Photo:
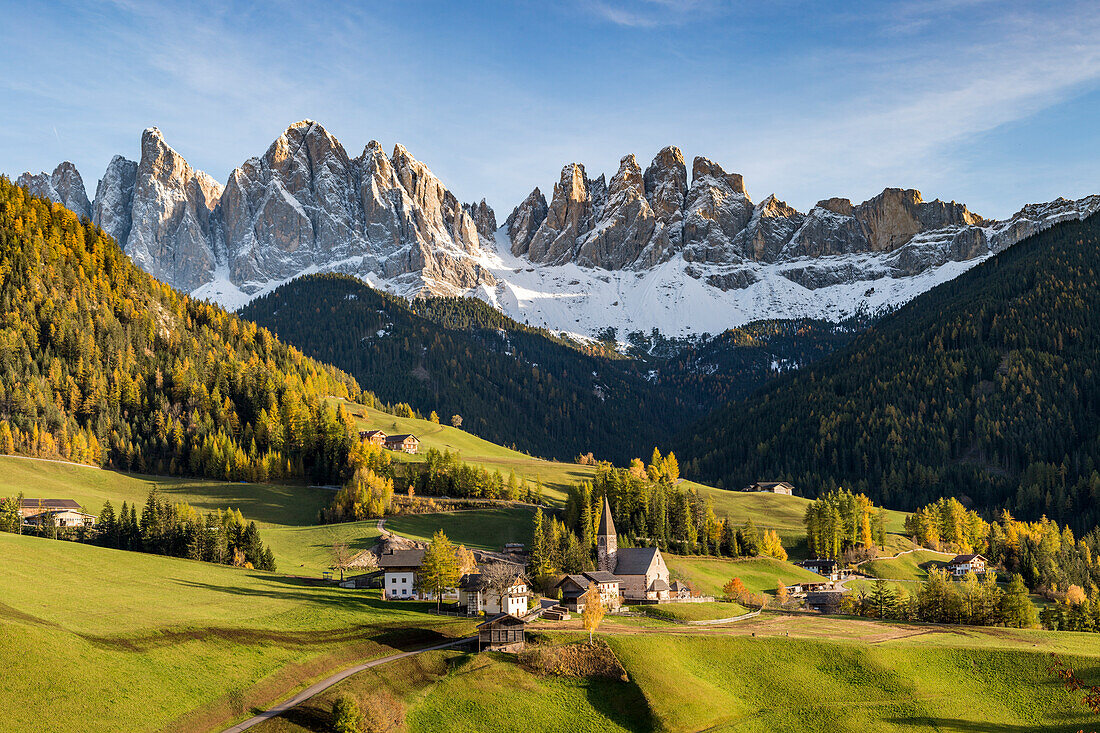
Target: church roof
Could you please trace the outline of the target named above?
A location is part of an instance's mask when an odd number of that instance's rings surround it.
[[[616,535],[615,527],[608,499],[605,494],[603,511],[599,525],[597,535]]]
[[[617,550],[615,575],[621,577],[625,575],[644,575],[655,561],[659,551],[655,546],[645,548],[621,548]]]

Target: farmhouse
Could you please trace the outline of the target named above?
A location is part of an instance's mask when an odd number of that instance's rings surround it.
[[[401,434],[397,435],[384,436],[384,447],[390,450],[401,451],[410,454],[415,454],[418,452],[420,440],[414,435],[410,434]]]
[[[383,571],[383,597],[390,599],[401,599],[405,600],[416,599],[425,600],[428,594],[420,594],[416,588],[416,575],[423,561],[425,550],[421,549],[410,549],[408,550],[389,550],[381,554],[378,561],[379,568]]]
[[[779,482],[770,481],[766,482],[756,482],[744,488],[743,491],[750,492],[762,492],[793,496],[794,486],[787,482]]]
[[[590,571],[564,576],[555,587],[561,591],[561,605],[570,611],[579,613],[583,611],[586,604],[582,598],[592,584],[596,584],[603,607],[613,612],[618,610],[621,604],[621,583],[618,577],[607,571]]]
[[[361,441],[370,443],[381,447],[385,447],[387,436],[382,430],[366,430],[364,431],[360,431],[359,436]]]
[[[670,596],[669,572],[658,547],[618,549],[616,532],[608,500],[605,495],[604,508],[597,533],[597,557],[599,570],[611,573],[620,580],[621,595],[628,600],[656,601],[668,600]]]
[[[469,615],[478,615],[482,613],[493,615],[502,613],[517,616],[527,613],[528,583],[521,573],[517,572],[510,585],[501,598],[494,590],[490,589],[485,577],[479,573],[464,574],[459,582],[458,595],[459,606]]]
[[[499,614],[477,625],[478,633],[478,651],[488,650],[510,652],[518,652],[524,650],[526,621],[511,614]]]
[[[965,554],[963,555],[958,555],[949,562],[946,567],[949,572],[956,578],[962,577],[971,571],[977,574],[984,574],[987,570],[987,559],[979,554]]]
[[[88,514],[82,511],[80,506],[76,501],[69,499],[46,499],[24,498],[21,503],[20,510],[24,525],[31,526],[39,526],[51,520],[58,528],[87,527],[93,527],[97,519],[95,515]]]
[[[832,580],[839,580],[847,574],[841,567],[837,561],[829,559],[809,559],[798,564],[802,567]]]

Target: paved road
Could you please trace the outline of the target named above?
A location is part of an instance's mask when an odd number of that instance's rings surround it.
[[[226,729],[222,733],[239,733],[255,726],[262,722],[289,710],[338,683],[357,673],[367,669],[430,651],[451,647],[478,638],[468,637],[454,641],[413,651],[399,653],[367,662],[344,670],[312,685],[288,700],[273,707],[253,717]]]

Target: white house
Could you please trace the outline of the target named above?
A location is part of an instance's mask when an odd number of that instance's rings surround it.
[[[460,580],[458,591],[458,602],[460,607],[465,609],[468,615],[477,615],[484,613],[490,615],[503,613],[522,617],[527,611],[528,588],[526,579],[518,571],[502,598],[498,593],[490,589],[484,576],[479,573],[466,574]]]
[[[81,511],[81,507],[76,501],[69,499],[46,499],[24,498],[21,503],[20,510],[25,525],[36,526],[52,520],[55,526],[60,528],[85,527],[93,527],[97,520],[96,516]]]
[[[969,572],[973,572],[978,575],[984,574],[987,570],[987,559],[979,554],[967,554],[963,555],[958,555],[947,564],[946,568],[954,577],[959,578],[964,576]]]
[[[416,588],[416,575],[423,561],[425,550],[421,549],[390,550],[380,555],[378,564],[383,573],[383,597],[387,599],[415,600],[426,600],[430,594],[419,593]]]

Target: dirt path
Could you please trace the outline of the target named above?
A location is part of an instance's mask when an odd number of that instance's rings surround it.
[[[468,637],[454,641],[413,651],[404,652],[373,660],[348,668],[312,685],[283,703],[278,704],[255,716],[224,730],[223,733],[240,733],[293,708],[336,684],[361,671],[426,652],[448,648],[474,639],[477,637]]]

